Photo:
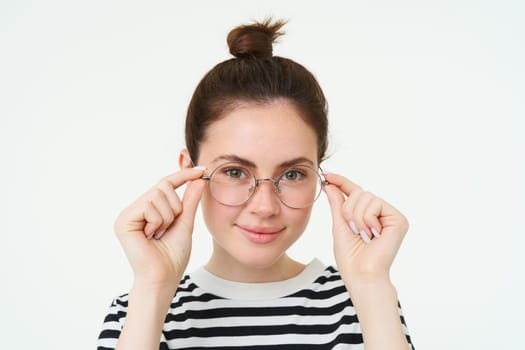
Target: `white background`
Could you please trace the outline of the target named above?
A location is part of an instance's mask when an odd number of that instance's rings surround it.
[[[177,155],[183,144],[183,123],[188,101],[197,82],[213,65],[229,57],[225,41],[228,31],[238,24],[272,15],[289,19],[285,35],[273,51],[303,63],[317,76],[330,102],[331,158],[324,167],[341,173],[397,206],[409,219],[412,226],[391,271],[415,345],[421,349],[523,349],[524,306],[520,296],[525,295],[523,218],[525,189],[524,152],[525,82],[524,8],[520,1],[262,1],[127,1],[4,1],[0,3],[1,230],[0,257],[0,348],[92,349],[111,298],[128,290],[132,277],[125,257],[111,229],[118,212],[167,173],[177,170]],[[315,255],[328,264],[333,263],[328,205],[324,197],[320,199],[308,230],[290,253],[306,263]],[[205,263],[211,243],[202,223],[198,221],[190,270]]]

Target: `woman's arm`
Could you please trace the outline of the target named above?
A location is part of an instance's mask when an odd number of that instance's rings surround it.
[[[357,283],[352,286],[351,293],[351,299],[356,310],[360,324],[365,346],[367,350],[392,349],[410,349],[404,332],[398,308],[398,302],[397,293],[394,286],[388,281],[375,281],[367,283]]]
[[[164,289],[156,290],[147,287],[137,286],[133,286],[129,294],[128,301],[128,309],[124,325],[118,340],[116,350],[133,350],[158,349],[161,332],[166,315],[173,297],[171,290]]]
[[[400,349],[405,350],[409,348],[404,332],[398,308],[397,292],[390,281],[390,268],[408,228],[408,222],[402,214],[388,203],[361,188],[342,176],[331,174],[325,174],[325,178],[329,183],[325,188],[331,207],[333,220],[334,252],[337,264],[358,316],[366,350]]]
[[[190,257],[195,213],[206,183],[200,179],[204,169],[184,169],[162,179],[158,184],[144,194],[121,213],[115,223],[115,231],[133,270],[134,282],[128,297],[128,308],[123,327],[120,333],[116,348],[120,350],[141,349],[139,350],[158,349],[161,331],[168,309]],[[175,189],[187,183],[189,183],[181,200],[178,196]]]

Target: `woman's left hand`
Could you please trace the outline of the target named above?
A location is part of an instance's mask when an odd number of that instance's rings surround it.
[[[324,187],[330,204],[333,220],[334,253],[337,265],[346,284],[350,286],[360,283],[371,283],[383,280],[389,280],[389,273],[391,265],[405,235],[408,230],[408,222],[404,215],[385,201],[366,191],[343,176],[332,174],[324,174],[325,179],[330,183]]]

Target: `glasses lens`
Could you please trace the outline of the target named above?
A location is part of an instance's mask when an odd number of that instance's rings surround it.
[[[210,190],[213,197],[220,203],[229,206],[236,206],[242,204],[248,200],[255,185],[255,180],[253,175],[247,169],[236,163],[226,163],[214,170],[210,177]]]
[[[299,166],[286,170],[279,179],[279,191],[282,202],[289,207],[298,209],[307,207],[313,204],[321,192],[322,180],[317,171],[306,166]]]

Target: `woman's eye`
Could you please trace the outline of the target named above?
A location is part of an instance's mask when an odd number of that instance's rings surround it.
[[[225,170],[225,174],[229,177],[237,179],[239,179],[243,177],[244,173],[241,169],[233,168],[229,169],[227,169]]]
[[[291,181],[297,181],[303,178],[305,174],[297,170],[291,170],[286,172],[285,172],[283,176],[284,180]]]

